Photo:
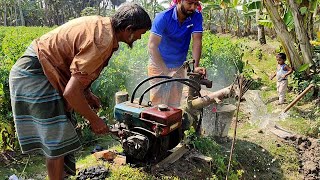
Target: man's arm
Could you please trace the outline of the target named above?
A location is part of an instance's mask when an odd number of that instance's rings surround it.
[[[88,103],[91,108],[97,110],[95,111],[99,110],[100,106],[101,108],[101,103],[99,98],[94,94],[91,92],[90,88],[87,88],[84,93],[87,101]]]
[[[167,67],[162,58],[158,48],[161,41],[161,37],[156,35],[152,33],[150,33],[149,41],[148,44],[148,48],[152,61],[157,64],[157,66],[161,68],[163,73],[163,74],[167,75],[169,71]]]
[[[198,67],[199,66],[199,62],[201,57],[202,45],[202,33],[193,33],[192,36],[193,40],[192,53],[193,58],[195,61],[195,67]]]
[[[88,120],[89,120],[92,130],[97,134],[103,134],[108,132],[108,128],[102,119],[98,117],[98,115],[92,110],[87,101],[85,95],[85,89],[78,79],[73,76],[71,76],[71,78],[68,82],[64,92],[63,95],[66,100],[71,106],[74,110],[83,116]]]

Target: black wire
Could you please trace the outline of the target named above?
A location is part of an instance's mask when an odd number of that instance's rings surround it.
[[[141,105],[144,95],[153,88],[160,85],[165,83],[172,82],[176,81],[186,85],[194,89],[197,93],[199,97],[201,97],[200,90],[200,88],[198,88],[192,84],[193,83],[195,83],[199,85],[199,86],[201,85],[197,82],[193,80],[184,78],[173,78],[175,79],[170,79],[161,81],[153,85],[146,89],[140,97],[139,101],[139,105]],[[185,82],[185,81],[189,81],[189,82]],[[189,83],[190,81],[191,83]]]
[[[140,82],[135,88],[132,94],[131,99],[131,103],[133,103],[134,97],[136,92],[141,85],[150,80],[157,78],[164,78],[169,79],[173,78],[171,76],[159,75],[157,76],[153,76],[146,79]]]

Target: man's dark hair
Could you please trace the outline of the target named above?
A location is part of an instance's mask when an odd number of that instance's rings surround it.
[[[284,53],[278,53],[278,55],[282,60],[286,60],[286,54]]]
[[[112,24],[115,29],[116,32],[123,30],[129,26],[131,26],[132,31],[135,31],[139,29],[145,29],[147,30],[151,29],[151,20],[147,12],[140,6],[134,3],[124,3],[124,4],[120,6],[120,7],[112,17]]]

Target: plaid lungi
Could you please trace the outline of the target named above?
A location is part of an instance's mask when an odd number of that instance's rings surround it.
[[[15,63],[10,72],[9,80],[11,100],[13,114],[18,140],[23,153],[28,153],[34,151],[39,151],[45,154],[49,158],[61,157],[64,156],[65,160],[65,171],[70,174],[75,175],[75,159],[72,153],[81,148],[81,144],[74,127],[75,123],[71,117],[71,113],[65,111],[63,99],[50,83],[44,74],[40,62],[36,56],[23,56]]]

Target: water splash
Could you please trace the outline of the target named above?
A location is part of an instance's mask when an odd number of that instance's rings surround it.
[[[279,115],[279,119],[282,120],[284,120],[289,117],[289,114],[284,112],[281,112]]]
[[[266,104],[262,101],[259,90],[249,90],[244,96],[245,97],[246,101],[242,103],[242,110],[251,115],[249,122],[252,124],[256,124],[257,125],[261,128],[265,128],[273,126],[275,126],[276,122],[277,121],[286,119],[289,115],[287,113],[277,112],[268,112],[268,108]]]

